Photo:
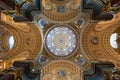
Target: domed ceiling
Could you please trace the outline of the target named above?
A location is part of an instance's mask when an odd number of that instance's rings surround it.
[[[16,80],[120,80],[119,74],[120,64],[118,61],[120,60],[120,21],[120,4],[119,0],[79,0],[7,0],[0,0],[0,16],[1,14],[0,21],[0,70],[1,74],[0,79],[5,80],[7,74],[13,75],[16,77],[12,77]],[[8,80],[12,80],[10,77]]]

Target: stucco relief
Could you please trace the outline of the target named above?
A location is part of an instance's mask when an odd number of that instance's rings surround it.
[[[113,57],[114,60],[120,60],[120,54],[114,50],[110,44],[110,37],[114,32],[114,31],[120,27],[119,25],[120,25],[118,22],[116,25],[115,23],[113,27],[113,25],[111,26],[107,29],[106,30],[103,37],[103,43],[104,47],[109,55],[112,57]]]
[[[6,15],[6,12],[2,13],[1,14],[1,20],[8,24],[9,24],[14,27],[24,32],[29,32],[30,30],[29,24],[25,23],[15,23],[13,19],[12,19],[10,15]]]
[[[72,0],[70,1],[66,0],[62,1],[50,0],[43,0],[42,2],[44,10],[44,14],[43,14],[46,19],[51,22],[58,23],[72,22],[73,20],[73,19],[77,18],[80,12],[81,12],[80,9],[80,0]]]
[[[119,20],[116,20],[115,23],[110,23],[110,25],[104,24],[100,24],[98,25],[97,23],[93,23],[89,24],[86,28],[85,26],[82,37],[82,43],[83,41],[82,45],[84,46],[82,46],[85,52],[85,53],[91,61],[102,61],[106,62],[107,61],[112,62],[118,65],[119,63],[116,62],[119,60],[120,60],[120,54],[114,50],[110,44],[110,38],[111,36],[115,31],[116,30],[120,27],[119,24],[120,26]],[[101,26],[99,28],[99,30],[97,26]],[[97,38],[94,38],[95,37]],[[95,44],[96,43],[98,44]]]
[[[43,78],[40,80],[50,80],[48,79],[53,80],[81,80],[81,70],[78,66],[73,63],[66,60],[56,60],[58,61],[54,61],[50,63],[43,67],[42,71],[43,73]]]
[[[101,31],[111,26],[116,23],[118,23],[116,22],[120,20],[120,13],[116,13],[118,14],[114,15],[113,19],[109,21],[102,21],[98,22],[95,28],[96,31]],[[103,26],[104,26],[104,27],[103,28]]]
[[[82,45],[84,46],[82,46],[85,52],[85,53],[89,58],[90,59],[94,61],[94,60],[98,60],[99,59],[100,60],[102,58],[106,59],[105,58],[111,59],[110,55],[107,54],[107,52],[103,47],[103,39],[102,39],[104,35],[104,30],[102,31],[96,31],[95,29],[95,25],[97,24],[94,23],[90,25],[89,25],[84,29],[82,37],[82,43],[83,41]]]
[[[41,37],[41,33],[40,33],[38,28],[33,24],[32,23],[28,25],[29,24],[23,23],[23,25],[20,24],[22,23],[19,23],[11,22],[12,18],[10,17],[9,17],[5,14],[4,13],[4,17],[6,17],[6,15],[8,18],[1,21],[4,21],[0,23],[4,25],[8,28],[9,28],[10,32],[12,32],[14,37],[14,42],[15,40],[13,48],[9,51],[7,52],[5,56],[0,59],[10,59],[14,56],[16,56],[20,54],[24,51],[28,51],[29,53],[29,57],[26,58],[30,59],[34,59],[39,53],[41,49],[41,43],[42,45]],[[17,25],[21,25],[18,27],[22,26],[21,29],[17,27],[19,26]],[[29,28],[26,28],[27,27]]]

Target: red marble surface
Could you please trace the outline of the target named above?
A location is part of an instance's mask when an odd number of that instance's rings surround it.
[[[10,3],[10,0],[0,0],[0,7],[3,7],[5,9],[11,9],[9,10],[14,9],[14,5],[12,1]]]
[[[111,1],[112,5],[116,5],[120,6],[120,0],[113,0]]]
[[[5,75],[1,77],[0,76],[0,80],[14,80],[14,75],[12,74],[7,74],[9,75]]]

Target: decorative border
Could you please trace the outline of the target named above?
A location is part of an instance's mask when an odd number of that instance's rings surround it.
[[[45,41],[44,43],[45,49],[49,55],[55,58],[68,58],[76,54],[77,50],[78,50],[79,42],[79,37],[77,31],[72,27],[68,25],[64,24],[56,24],[58,25],[53,25],[53,26],[49,28],[45,34],[44,42],[45,40],[46,42],[47,33],[48,35],[49,31],[58,26],[64,26],[70,28],[72,31],[73,29],[74,34],[75,32],[76,38],[76,47],[74,51],[69,55],[65,56],[56,56],[52,54],[51,53],[48,49],[46,45],[47,45]]]
[[[115,60],[120,60],[120,55],[114,50],[110,44],[110,36],[114,33],[116,29],[120,27],[120,24],[114,24],[114,27],[113,25],[111,26],[107,29],[106,30],[103,37],[103,45],[105,49],[108,53],[106,54],[109,54],[112,58],[113,56]]]

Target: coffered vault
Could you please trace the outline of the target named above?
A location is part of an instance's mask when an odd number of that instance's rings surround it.
[[[120,80],[120,63],[118,62],[120,59],[120,11],[119,13],[120,8],[119,3],[120,5],[120,0],[1,0],[0,3],[0,49],[0,80]]]

